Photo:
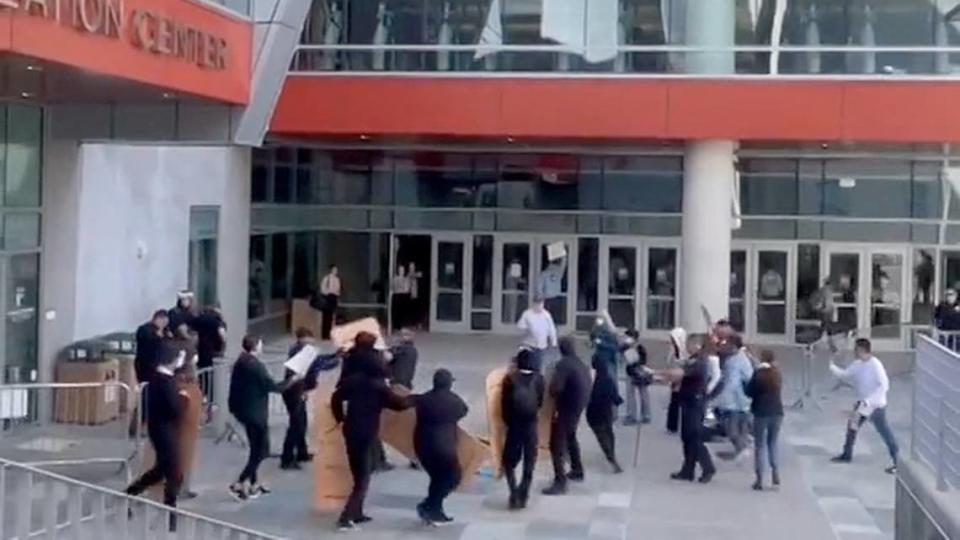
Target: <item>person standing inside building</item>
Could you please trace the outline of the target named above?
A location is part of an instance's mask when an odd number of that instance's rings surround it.
[[[550,313],[554,320],[565,321],[565,304],[563,294],[563,281],[566,271],[567,259],[565,254],[550,261],[547,267],[541,271],[537,279],[536,286],[535,295],[543,299],[545,303],[545,309]]]
[[[722,375],[720,381],[708,397],[716,400],[717,408],[722,419],[725,433],[733,445],[733,453],[728,457],[735,460],[743,456],[748,447],[750,399],[744,392],[745,385],[751,380],[754,371],[753,366],[743,347],[742,339],[739,334],[734,333],[727,336],[719,343]],[[709,380],[709,363],[707,380]]]
[[[156,370],[159,365],[169,318],[166,310],[158,310],[153,313],[151,320],[138,327],[136,334],[136,354],[134,362],[135,374],[139,383],[148,382],[156,374]]]
[[[445,513],[443,505],[445,499],[461,482],[461,473],[457,450],[458,446],[458,422],[468,414],[468,408],[464,401],[451,389],[455,379],[447,369],[439,369],[434,373],[432,390],[426,393],[414,396],[411,400],[416,410],[416,423],[414,431],[414,447],[417,458],[430,478],[427,496],[417,507],[418,516],[427,524],[451,522],[452,518]]]
[[[168,327],[170,335],[175,339],[191,339],[191,328],[196,314],[194,306],[194,296],[192,291],[186,290],[181,290],[177,296],[177,302],[175,306],[169,310],[168,315],[169,320]]]
[[[406,271],[406,267],[401,264],[397,266],[396,275],[392,278],[391,295],[391,325],[393,329],[399,329],[404,328],[410,318],[413,307],[411,300],[411,280]]]
[[[558,342],[557,331],[552,315],[545,308],[543,297],[535,297],[533,305],[529,309],[525,310],[517,324],[518,328],[524,331],[523,346],[533,351],[535,355],[536,368],[538,371],[545,353],[550,347],[556,347]]]
[[[156,453],[154,466],[135,481],[126,490],[127,494],[137,496],[160,482],[164,482],[163,504],[176,508],[176,501],[182,479],[178,437],[179,423],[184,411],[184,399],[188,397],[186,391],[178,391],[174,373],[186,362],[186,351],[164,344],[159,354],[158,365],[146,388],[146,399],[150,405],[147,411],[147,424],[148,436]],[[169,526],[171,531],[176,530],[176,516],[171,513]]]
[[[686,362],[686,354],[687,332],[682,328],[678,327],[671,330],[669,337],[669,343],[670,349],[668,361],[668,365],[682,367]],[[666,429],[668,433],[675,434],[679,431],[680,410],[679,395],[679,382],[673,382],[670,386],[671,391],[666,420]]]
[[[715,474],[716,470],[704,440],[704,428],[703,423],[706,411],[706,388],[709,370],[707,353],[704,349],[706,336],[697,334],[689,337],[685,345],[686,359],[682,369],[683,372],[678,391],[678,401],[680,406],[681,428],[681,437],[683,452],[683,464],[679,471],[670,475],[673,480],[694,481],[698,463],[701,470],[700,483],[709,483]]]
[[[776,487],[780,486],[778,440],[784,414],[784,409],[781,396],[782,382],[781,374],[775,362],[774,354],[769,350],[762,350],[760,356],[760,362],[745,390],[746,394],[751,398],[751,409],[754,424],[753,433],[754,437],[756,481],[753,485],[754,490],[762,490],[765,470],[765,454],[768,458],[771,470],[772,484]]]
[[[322,309],[321,340],[329,340],[331,330],[334,324],[342,290],[342,285],[337,266],[331,265],[328,272],[322,279],[320,285],[320,291],[322,298]]]
[[[536,353],[527,349],[521,349],[516,356],[516,367],[504,379],[501,397],[502,418],[506,426],[506,435],[503,453],[503,469],[510,494],[508,508],[512,510],[521,509],[526,507],[536,462],[538,449],[538,412],[543,403],[545,392],[545,380],[540,372]],[[522,459],[523,465],[521,481],[517,483],[515,469]]]
[[[371,463],[379,440],[380,420],[383,409],[402,410],[409,407],[409,402],[392,391],[387,385],[382,366],[373,361],[363,361],[352,368],[350,374],[341,380],[331,398],[332,413],[338,424],[342,424],[348,460],[354,484],[337,523],[338,528],[343,531],[356,530],[358,525],[370,521],[370,517],[364,514],[363,505],[368,490],[373,467]]]
[[[269,489],[259,482],[258,471],[261,462],[269,455],[268,422],[269,394],[281,392],[282,388],[272,379],[258,356],[262,354],[263,342],[255,336],[245,336],[242,342],[243,351],[233,366],[228,401],[229,411],[243,426],[246,433],[249,452],[247,463],[235,483],[229,486],[229,492],[236,499],[241,501],[271,493]]]
[[[555,367],[549,386],[550,395],[554,398],[556,409],[552,420],[550,436],[550,449],[552,462],[554,469],[554,480],[552,485],[543,490],[544,495],[560,495],[566,493],[568,480],[580,482],[584,480],[584,472],[579,443],[577,437],[577,429],[589,398],[590,392],[591,377],[589,369],[577,355],[575,343],[572,337],[565,337],[560,340],[559,346],[561,358]],[[569,458],[570,472],[566,473],[566,463]]]
[[[872,353],[872,345],[868,339],[860,338],[855,341],[855,361],[844,370],[831,362],[830,369],[834,375],[854,388],[858,399],[848,420],[846,437],[842,453],[831,460],[836,463],[848,463],[852,461],[854,447],[859,430],[869,418],[887,447],[892,463],[885,471],[893,475],[897,468],[899,446],[886,418],[887,396],[890,384],[887,373],[883,365]]]
[[[952,288],[948,288],[945,292],[944,301],[939,304],[936,309],[934,318],[937,329],[941,332],[939,339],[941,344],[954,351],[960,350],[960,303],[958,303],[958,295],[956,290]]]
[[[595,337],[592,365],[595,375],[586,411],[587,422],[593,432],[607,460],[613,468],[615,475],[623,472],[615,453],[616,446],[613,425],[616,415],[616,410],[623,402],[618,390],[616,364],[615,360],[611,361],[610,354],[617,354],[617,344],[615,335],[608,332]]]

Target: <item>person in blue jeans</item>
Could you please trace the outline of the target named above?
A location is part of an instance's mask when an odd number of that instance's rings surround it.
[[[718,344],[721,359],[722,373],[720,381],[709,396],[710,401],[715,398],[719,417],[723,419],[724,429],[726,435],[733,445],[734,451],[730,454],[720,456],[735,460],[743,456],[748,448],[748,437],[750,418],[750,399],[744,392],[745,385],[752,379],[754,368],[743,347],[742,337],[738,334],[733,333],[722,337]]]
[[[775,362],[774,354],[768,350],[763,350],[760,355],[761,361],[745,388],[746,395],[751,398],[751,411],[754,423],[753,428],[755,451],[755,464],[756,480],[752,487],[758,491],[762,490],[765,473],[765,458],[769,459],[772,485],[776,488],[780,486],[778,440],[784,414],[784,409],[781,396],[782,384],[781,374]]]
[[[869,418],[887,447],[892,463],[885,471],[890,474],[896,474],[899,446],[886,418],[887,395],[890,385],[888,376],[882,363],[873,355],[871,342],[867,339],[862,338],[855,341],[855,350],[856,360],[844,370],[831,363],[830,368],[833,374],[854,388],[858,398],[848,422],[845,443],[842,453],[831,460],[835,463],[848,463],[852,461],[854,447],[859,430]]]

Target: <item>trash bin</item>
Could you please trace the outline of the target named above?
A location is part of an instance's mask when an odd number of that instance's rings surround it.
[[[104,385],[90,388],[58,388],[55,394],[55,421],[60,423],[75,424],[103,424],[116,419],[119,415],[120,390],[118,386]],[[98,340],[85,340],[67,347],[63,358],[58,364],[56,370],[56,382],[61,383],[106,383],[119,380],[119,362],[115,359],[107,359],[104,355],[105,344]]]
[[[104,344],[103,354],[106,359],[115,359],[118,363],[118,380],[129,388],[129,392],[119,391],[127,394],[120,396],[119,412],[124,413],[135,408],[136,391],[138,383],[135,372],[136,340],[135,335],[128,332],[116,332],[97,338]]]

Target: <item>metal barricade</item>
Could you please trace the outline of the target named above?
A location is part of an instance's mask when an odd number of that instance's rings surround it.
[[[960,354],[941,344],[938,336],[935,338],[921,337],[917,347],[913,399],[911,431],[911,457],[929,467],[936,476],[938,490],[960,489]]]
[[[0,540],[27,540],[34,537],[55,538],[95,538],[99,540],[136,538],[145,539],[171,538],[169,523],[176,521],[176,538],[203,539],[245,538],[252,540],[281,540],[279,537],[233,525],[98,486],[86,483],[27,465],[0,458]]]

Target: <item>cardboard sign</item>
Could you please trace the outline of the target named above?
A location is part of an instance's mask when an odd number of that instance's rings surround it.
[[[310,366],[317,357],[318,353],[317,349],[311,345],[305,345],[299,352],[284,363],[284,366],[303,378]]]
[[[348,350],[353,347],[356,336],[363,331],[374,335],[377,339],[376,348],[379,350],[386,350],[386,344],[382,336],[381,330],[378,322],[375,318],[369,317],[336,327],[331,330],[331,339],[335,347],[339,350]]]
[[[549,261],[555,261],[561,259],[567,255],[566,246],[564,242],[560,241],[552,243],[547,246],[547,256]]]

